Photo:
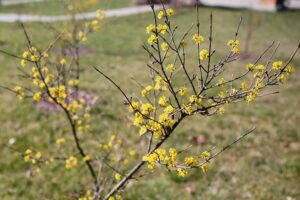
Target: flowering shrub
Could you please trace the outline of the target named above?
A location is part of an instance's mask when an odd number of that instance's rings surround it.
[[[186,177],[191,168],[199,168],[204,174],[209,169],[210,161],[253,132],[254,127],[231,143],[219,150],[206,149],[196,154],[189,154],[190,148],[180,150],[174,146],[167,149],[163,147],[184,119],[188,119],[194,115],[209,117],[215,115],[223,115],[232,105],[244,101],[251,105],[257,98],[269,94],[265,92],[267,88],[285,83],[286,79],[295,71],[290,64],[298,50],[299,45],[288,61],[273,61],[275,50],[264,65],[262,59],[273,46],[273,43],[263,52],[258,59],[246,66],[244,72],[228,79],[223,76],[227,66],[239,58],[240,50],[240,42],[238,38],[240,23],[232,39],[225,44],[228,48],[228,54],[217,63],[213,63],[212,59],[215,53],[212,35],[213,31],[212,14],[210,18],[210,32],[208,37],[203,36],[201,32],[197,5],[196,32],[192,27],[181,36],[175,32],[179,28],[171,23],[175,12],[170,8],[156,12],[152,3],[151,6],[153,13],[153,24],[148,25],[145,31],[148,36],[147,43],[143,47],[149,57],[149,61],[147,65],[151,72],[151,84],[143,86],[139,96],[129,97],[118,84],[98,68],[94,68],[118,89],[124,97],[128,107],[128,115],[132,123],[136,128],[137,136],[143,137],[147,142],[144,153],[139,154],[125,145],[122,139],[112,134],[108,141],[101,141],[98,145],[98,150],[92,154],[88,153],[94,150],[83,148],[82,141],[78,135],[90,132],[89,120],[91,116],[92,107],[83,99],[78,98],[80,79],[79,46],[88,40],[88,33],[100,31],[100,24],[103,18],[103,13],[98,10],[96,19],[88,22],[82,27],[73,20],[73,30],[62,32],[46,50],[41,50],[35,47],[24,27],[24,32],[28,42],[28,47],[21,56],[12,55],[19,58],[27,79],[32,83],[27,86],[18,85],[13,89],[8,89],[16,94],[20,100],[31,99],[35,102],[48,101],[57,106],[63,111],[70,126],[74,145],[78,150],[71,155],[44,155],[39,150],[29,148],[22,153],[24,161],[35,167],[37,173],[41,172],[41,166],[50,164],[54,162],[61,162],[67,171],[76,170],[80,163],[84,163],[91,177],[94,186],[87,186],[86,191],[78,196],[79,200],[96,199],[122,199],[122,193],[124,188],[131,180],[136,179],[144,164],[148,167],[145,171],[163,167],[181,177]],[[71,54],[73,63],[62,55],[52,55],[50,51],[57,41],[63,41],[59,44],[70,46],[76,51]],[[185,48],[190,44],[194,47],[197,57],[197,66],[190,66],[187,61]],[[55,143],[60,146],[67,142],[64,137],[58,137]],[[99,175],[97,168],[105,168],[106,172]],[[206,43],[209,48],[204,48]]]

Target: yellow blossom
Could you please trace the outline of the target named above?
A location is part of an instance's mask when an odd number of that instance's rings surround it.
[[[247,70],[249,71],[253,71],[254,69],[254,64],[250,63],[246,65]]]
[[[157,40],[157,37],[155,35],[151,35],[148,39],[148,43],[149,45],[153,45]]]
[[[37,152],[35,156],[36,159],[40,159],[42,157],[42,153],[41,152]]]
[[[144,103],[146,104],[142,104],[141,107],[141,113],[144,115],[146,115],[155,110],[155,106],[154,108],[150,103]]]
[[[32,150],[30,149],[28,149],[25,151],[25,155],[28,155],[32,154]]]
[[[210,158],[211,157],[211,153],[209,151],[205,151],[201,153],[201,157],[206,160]]]
[[[161,47],[162,51],[166,52],[168,49],[168,44],[164,42],[161,44]]]
[[[34,53],[38,50],[36,48],[32,46],[30,49],[31,54],[32,53]]]
[[[46,67],[43,67],[41,71],[44,73],[48,73],[49,71],[50,70]]]
[[[192,156],[194,157],[186,157],[184,161],[186,166],[193,167],[197,166],[199,164],[199,160],[198,157]]]
[[[155,28],[156,27],[152,24],[151,24],[147,26],[146,29],[146,33],[148,34],[152,32]]]
[[[70,156],[65,162],[65,166],[67,170],[69,170],[77,166],[77,158],[76,158],[72,156]]]
[[[135,101],[131,102],[131,105],[129,107],[129,112],[131,112],[131,113],[138,109],[139,105],[139,102]]]
[[[162,106],[166,106],[167,102],[167,100],[166,96],[161,96],[159,99],[158,104]]]
[[[60,62],[61,65],[66,65],[67,62],[66,59],[61,59]]]
[[[164,34],[167,32],[168,26],[164,24],[165,25],[161,24],[158,24],[157,29],[159,33]]]
[[[83,161],[85,161],[86,162],[91,160],[90,156],[85,156],[84,158],[83,156]]]
[[[159,11],[157,15],[158,20],[159,19],[162,19],[165,15],[164,11]]]
[[[197,45],[201,45],[204,41],[204,37],[202,35],[196,34],[195,34],[192,39],[194,40]]]
[[[175,64],[168,64],[166,69],[170,72],[174,72],[176,69],[174,65]]]
[[[197,97],[196,95],[191,95],[193,96],[190,96],[189,100],[191,104],[197,104],[195,105],[200,106],[202,103],[202,99]]]
[[[60,145],[64,143],[65,143],[65,139],[63,138],[57,138],[56,140],[56,144]]]
[[[260,65],[256,66],[256,69],[261,72],[263,72],[265,70],[265,66],[263,65]]]
[[[22,59],[20,63],[23,68],[26,64],[26,60]]]
[[[30,161],[30,157],[31,156],[28,155],[24,156],[24,160],[25,162],[29,162]]]
[[[87,38],[85,34],[84,34],[81,30],[78,34],[80,40],[83,42],[87,41]]]
[[[231,47],[231,51],[235,54],[239,54],[240,52],[240,44],[239,40],[232,40],[228,41],[227,45]]]
[[[169,114],[176,112],[175,111],[175,107],[174,109],[172,105],[168,105],[164,110],[164,113]]]
[[[15,92],[19,92],[23,89],[22,88],[21,86],[15,86],[15,89],[14,87]]]
[[[286,78],[284,74],[282,74],[277,78],[279,82],[279,83],[284,84],[286,80]]]
[[[170,8],[166,10],[167,15],[170,17],[174,15],[174,10]]]
[[[31,61],[35,62],[38,61],[38,56],[34,55],[31,56]]]
[[[220,107],[218,110],[219,114],[222,115],[225,113],[225,108],[224,107]]]
[[[275,61],[275,63],[274,61],[272,65],[273,69],[277,70],[281,70],[280,69],[283,63],[282,61]]]
[[[232,52],[235,54],[240,54],[240,48],[238,47],[234,47],[233,49],[232,47]]]
[[[244,82],[246,81],[242,82],[241,86],[243,91],[247,91],[249,88],[246,82]]]
[[[200,56],[200,60],[204,60],[208,58],[209,56],[209,54],[207,50],[203,49],[202,51],[201,49],[199,56]]]
[[[147,95],[146,94],[150,92],[153,88],[153,87],[149,85],[150,86],[147,86],[144,90],[143,89],[141,93],[143,97]]]
[[[229,40],[227,44],[228,46],[235,47],[240,45],[240,44],[239,40]]]
[[[225,98],[227,96],[225,92],[224,91],[220,91],[218,95],[220,98]]]
[[[201,168],[204,174],[205,173],[208,171],[208,167],[209,167],[208,163],[206,163],[202,165]]]
[[[188,174],[186,170],[181,168],[178,168],[177,171],[178,176],[181,177],[186,177],[187,175]]]
[[[134,126],[138,126],[144,122],[144,118],[141,114],[137,112],[136,114],[135,112],[135,116],[133,120],[133,124]]]
[[[119,173],[116,173],[115,176],[114,176],[116,181],[120,181],[122,177]]]
[[[248,103],[250,103],[254,101],[257,96],[257,94],[253,91],[247,95],[246,99]]]
[[[143,125],[144,126],[141,126],[139,131],[139,135],[142,135],[146,133],[147,131],[147,126]]]
[[[25,97],[25,93],[23,92],[19,93],[18,96],[19,100],[23,100]]]
[[[43,52],[42,56],[45,58],[48,58],[49,56],[50,55],[46,52]]]
[[[193,109],[191,105],[186,104],[182,105],[184,106],[185,112],[186,113],[189,115],[192,115],[193,113]]]
[[[287,66],[285,71],[286,71],[288,75],[289,73],[289,75],[294,73],[295,69],[291,66],[289,65]]]
[[[187,88],[186,87],[182,87],[178,90],[180,91],[178,92],[180,96],[184,96],[186,94],[187,90]]]
[[[129,153],[130,156],[133,157],[136,155],[136,151],[134,150],[130,150]]]
[[[27,52],[26,50],[22,55],[23,58],[26,59],[28,58],[29,54],[28,50]]]
[[[37,92],[39,93],[35,93],[33,96],[34,101],[39,102],[41,99],[41,93]]]

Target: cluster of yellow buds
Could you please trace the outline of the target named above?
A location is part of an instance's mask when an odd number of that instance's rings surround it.
[[[44,164],[49,165],[49,164],[54,162],[54,158],[52,157],[46,158],[48,157],[43,156],[41,152],[39,151],[34,151],[30,149],[28,149],[24,152],[23,157],[23,158],[26,163],[30,163],[35,166],[38,166],[35,169],[36,174],[41,172],[41,165]]]
[[[176,166],[175,162],[178,154],[176,149],[174,148],[170,148],[168,153],[165,149],[158,149],[156,150],[152,153],[143,157],[143,160],[147,162],[148,164],[148,168],[153,170],[154,169],[156,168],[156,164],[166,165],[170,170]]]
[[[246,98],[247,102],[249,103],[254,101],[259,94],[261,89],[265,87],[266,83],[263,82],[266,77],[267,72],[269,77],[270,75],[270,69],[269,72],[267,68],[264,64],[259,64],[255,65],[251,63],[246,65],[246,69],[250,72],[253,72],[253,76],[255,79],[253,88],[250,88],[246,82],[242,82],[241,86],[241,90],[245,92],[249,91],[249,93]],[[272,70],[276,73],[273,75],[277,77],[277,79],[278,83],[282,84],[286,81],[286,77],[291,74],[295,71],[293,67],[291,65],[285,66],[287,67],[284,66],[282,61],[274,61],[272,64]]]
[[[105,151],[107,151],[114,147],[117,148],[119,148],[123,143],[124,142],[120,139],[117,139],[117,136],[116,135],[112,135],[107,143],[103,143],[98,145],[100,150]]]
[[[144,156],[143,159],[148,164],[148,168],[152,170],[156,168],[157,165],[162,165],[166,166],[170,170],[176,170],[178,175],[178,176],[183,177],[187,176],[188,172],[187,171],[188,168],[201,168],[204,173],[208,170],[208,162],[211,157],[211,153],[209,151],[205,151],[201,153],[201,158],[205,160],[204,164],[200,164],[200,156],[189,156],[184,158],[184,165],[176,165],[176,161],[178,157],[178,153],[176,149],[174,148],[170,148],[168,152],[164,149],[158,149],[156,150],[152,153]]]
[[[39,58],[39,56],[37,54],[37,50],[36,48],[32,46],[33,47],[30,47],[28,51],[23,52],[22,57],[23,58],[20,63],[22,67],[25,67],[27,62],[28,61],[37,62]]]
[[[66,159],[65,163],[65,167],[68,171],[69,170],[77,166],[78,162],[76,157],[72,156],[71,156],[67,159]]]
[[[168,27],[167,24],[157,24],[157,26],[151,24],[146,27],[146,33],[148,34],[153,33],[149,36],[148,40],[148,44],[151,45],[153,45],[158,39],[157,34],[161,34],[163,35],[168,31]],[[174,15],[174,10],[172,9],[168,9],[165,11],[159,11],[157,15],[158,20],[159,19],[161,19],[164,17],[170,17]],[[168,44],[164,44],[162,47],[163,50],[166,51],[166,45]]]
[[[231,47],[231,52],[235,54],[240,54],[240,44],[239,40],[235,40],[237,39],[228,41],[227,45]]]
[[[16,93],[19,99],[22,100],[25,98],[25,94],[22,90],[22,87],[20,86],[15,86],[14,90]]]

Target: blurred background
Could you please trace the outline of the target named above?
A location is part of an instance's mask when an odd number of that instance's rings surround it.
[[[209,118],[195,117],[180,126],[169,144],[185,147],[191,145],[203,148],[222,147],[251,127],[256,126],[256,132],[212,163],[211,168],[206,175],[195,170],[186,178],[182,179],[161,169],[145,178],[130,184],[123,198],[131,200],[169,200],[173,199],[188,200],[196,199],[217,200],[247,199],[256,200],[300,200],[300,114],[299,110],[300,86],[300,55],[297,54],[292,64],[297,70],[284,86],[279,87],[280,94],[259,99],[256,103],[250,106],[245,103],[232,107],[223,117],[217,116]],[[94,18],[93,13],[98,9],[106,10],[107,16],[99,33],[92,35],[84,45],[84,50],[81,56],[82,68],[82,88],[100,97],[93,111],[92,127],[97,137],[103,138],[108,137],[110,133],[117,133],[127,139],[136,142],[136,152],[144,145],[143,141],[137,138],[136,130],[128,127],[127,113],[122,98],[114,88],[101,78],[90,66],[100,66],[129,93],[137,93],[140,89],[133,79],[145,83],[150,81],[146,66],[148,59],[147,54],[142,50],[142,46],[147,40],[144,27],[152,23],[152,16],[144,0],[92,0],[92,5],[84,9],[78,16],[85,18]],[[33,175],[30,168],[16,151],[22,151],[30,146],[45,152],[50,149],[56,134],[62,132],[61,127],[65,126],[63,121],[55,120],[60,118],[58,112],[45,112],[30,102],[20,103],[15,96],[5,90],[0,89],[0,200],[72,199],[72,193],[91,181],[84,176],[84,171],[67,173],[62,167],[56,166],[43,169],[41,174]],[[239,61],[231,64],[228,75],[244,70],[246,64],[255,60],[272,41],[281,42],[275,59],[287,60],[300,41],[300,0],[200,0],[200,13],[201,31],[207,39],[209,31],[209,14],[213,12],[214,46],[218,50],[213,60],[215,62],[224,57],[227,41],[233,38],[239,19],[243,17],[239,38],[241,42],[241,53]],[[66,25],[71,8],[63,1],[53,0],[0,0],[0,49],[20,55],[27,48],[20,22],[24,22],[35,45],[46,48],[56,35],[52,28],[63,30]],[[186,31],[196,21],[195,0],[164,0],[175,8],[174,24],[178,25],[181,32]],[[0,53],[0,85],[13,87],[23,81],[18,72],[19,61]],[[191,65],[196,64],[195,49],[190,44],[186,53]]]

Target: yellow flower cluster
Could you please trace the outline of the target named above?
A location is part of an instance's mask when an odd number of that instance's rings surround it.
[[[66,158],[65,164],[65,168],[68,170],[69,170],[77,166],[77,158],[73,156],[70,156],[67,160]]]
[[[174,15],[174,10],[170,8],[171,9],[166,9],[166,11],[159,11],[157,15],[157,18],[160,19],[161,19],[166,16],[170,17]]]
[[[116,181],[120,181],[122,177],[119,173],[115,173],[114,177]]]
[[[25,98],[25,94],[22,90],[22,87],[20,86],[15,86],[14,90],[16,93],[19,99],[19,100],[23,100]]]
[[[281,70],[280,69],[282,66],[283,62],[281,61],[275,61],[275,63],[274,61],[272,65],[273,69],[277,70]]]
[[[191,167],[195,167],[200,164],[198,163],[200,162],[198,157],[194,156],[190,156],[192,157],[186,157],[184,161],[186,166]]]
[[[204,50],[201,50],[199,56],[200,56],[200,60],[205,60],[209,57],[209,53],[206,49],[202,49]]]
[[[232,40],[228,41],[227,45],[231,47],[231,52],[235,54],[239,54],[240,52],[240,44],[239,40]]]
[[[170,148],[168,153],[165,149],[158,149],[156,150],[152,153],[143,157],[143,161],[147,162],[148,164],[148,168],[152,170],[156,168],[156,164],[160,164],[165,165],[170,169],[174,168],[176,166],[175,163],[178,154],[176,149],[174,148]]]
[[[36,152],[34,155],[33,152],[31,149],[27,149],[24,154],[24,161],[27,162],[31,161],[32,164],[36,164],[38,160],[39,162],[42,157],[42,153],[40,152]]]
[[[167,32],[168,26],[164,24],[158,24],[157,29],[158,32],[162,34],[165,34]]]
[[[202,35],[196,34],[195,34],[192,39],[194,40],[195,44],[200,45],[204,42],[204,37]]]
[[[176,66],[175,68],[174,64],[168,64],[166,70],[167,68],[167,71],[171,72],[171,73],[175,71],[176,70]]]
[[[178,168],[177,171],[178,176],[181,177],[185,177],[189,174],[188,173],[185,169],[181,168]]]
[[[149,38],[148,39],[148,44],[151,45],[153,45],[156,41],[157,43],[157,38],[158,40],[157,36],[156,36],[152,34],[152,36],[151,34]]]
[[[207,160],[211,157],[211,153],[209,151],[205,151],[201,153],[201,157],[206,160]]]
[[[114,146],[118,145],[116,144],[120,145],[122,144],[122,140],[117,140],[116,137],[117,139],[116,135],[112,135],[107,143],[99,144],[99,146],[100,150],[104,151],[108,151],[109,150]]]

